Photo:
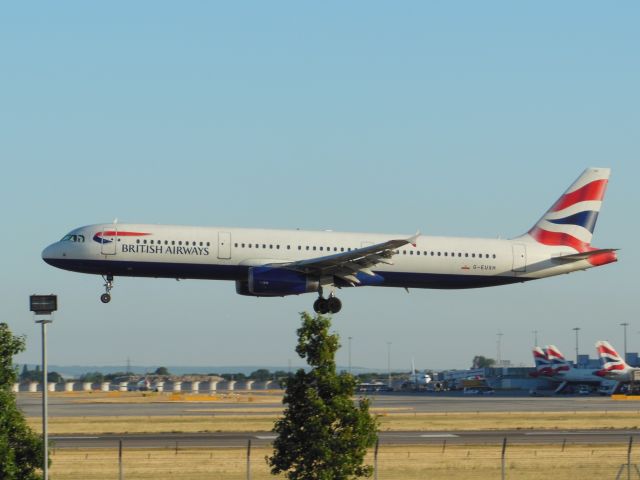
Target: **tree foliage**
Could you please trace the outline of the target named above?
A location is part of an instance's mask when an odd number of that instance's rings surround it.
[[[472,363],[472,369],[485,368],[490,368],[495,364],[495,360],[491,358],[489,358],[479,355],[475,356],[474,357]]]
[[[335,354],[339,346],[338,336],[329,333],[330,319],[320,315],[313,317],[307,313],[301,313],[302,325],[298,330],[298,343],[296,351],[311,367],[310,372],[300,369],[290,378],[285,381],[286,389],[283,402],[286,406],[283,417],[276,422],[273,430],[277,435],[272,456],[267,458],[273,474],[285,473],[286,477],[292,480],[342,480],[360,476],[370,476],[373,468],[362,464],[368,447],[375,443],[377,435],[377,421],[369,414],[369,401],[361,398],[356,406],[353,399],[356,383],[355,378],[347,373],[336,374]]]
[[[25,349],[25,342],[24,337],[17,337],[12,334],[6,323],[0,323],[0,478],[4,480],[33,480],[42,478],[36,471],[42,464],[42,439],[33,432],[27,425],[23,415],[17,407],[15,397],[11,389],[17,378],[17,372],[13,367],[12,362],[13,356]]]

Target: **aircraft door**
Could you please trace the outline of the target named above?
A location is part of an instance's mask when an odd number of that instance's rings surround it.
[[[101,235],[101,253],[104,255],[116,255],[117,231],[116,225],[112,225],[114,226],[108,228],[104,228]]]
[[[231,259],[231,234],[228,232],[218,232],[218,253],[217,257],[220,259]]]
[[[512,270],[515,272],[526,272],[526,264],[527,260],[526,255],[526,246],[523,244],[512,244],[513,256],[513,266]]]

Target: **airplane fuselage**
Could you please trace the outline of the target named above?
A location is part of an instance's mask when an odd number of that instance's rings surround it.
[[[247,281],[250,267],[282,264],[333,255],[403,237],[397,235],[291,230],[197,227],[139,224],[98,224],[78,228],[44,250],[43,257],[47,263],[62,269],[83,273],[118,276]],[[551,247],[521,240],[418,236],[414,243],[395,249],[391,264],[378,264],[373,270],[374,275],[358,274],[359,286],[369,285],[394,287],[455,289],[493,286],[526,281],[593,267],[586,259],[570,263],[553,260],[559,256],[575,253],[570,247],[558,246]],[[338,279],[337,287],[352,286]]]

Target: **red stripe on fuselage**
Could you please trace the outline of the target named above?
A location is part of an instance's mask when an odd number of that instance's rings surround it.
[[[600,180],[597,180],[585,185],[577,190],[566,194],[561,197],[558,200],[551,209],[553,212],[561,210],[583,201],[602,201],[606,188],[608,180],[604,179]]]
[[[99,232],[98,235],[101,236],[143,236],[152,235],[149,233],[136,232],[116,231],[105,231],[103,232]]]

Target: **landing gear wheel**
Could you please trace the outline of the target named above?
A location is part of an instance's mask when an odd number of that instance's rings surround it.
[[[315,312],[320,314],[324,314],[329,313],[330,309],[329,310],[328,300],[321,297],[320,297],[314,302],[313,307]]]
[[[326,301],[329,312],[333,314],[337,313],[341,310],[342,304],[340,300],[336,297],[331,297]]]
[[[109,303],[111,299],[110,291],[112,290],[114,277],[110,274],[106,275],[103,275],[103,279],[105,282],[104,286],[105,288],[105,293],[100,296],[100,299],[102,303]]]

